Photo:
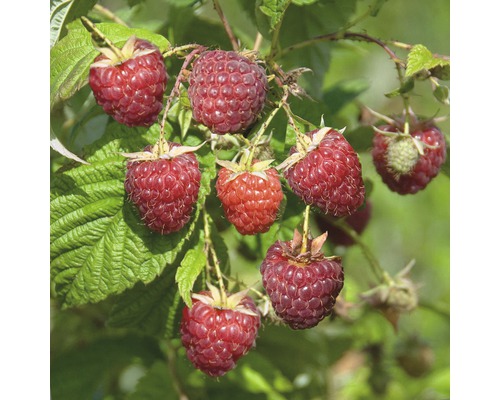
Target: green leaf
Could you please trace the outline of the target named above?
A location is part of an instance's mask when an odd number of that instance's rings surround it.
[[[66,33],[66,24],[81,16],[86,15],[87,12],[92,9],[97,2],[97,0],[50,0],[50,44],[51,49],[57,41]]]
[[[413,77],[409,77],[404,79],[400,87],[388,93],[383,94],[389,98],[393,98],[409,92],[414,88],[414,79]]]
[[[51,148],[52,148],[60,154],[66,157],[76,161],[84,164],[88,164],[86,161],[77,156],[66,148],[59,140],[56,136],[51,126],[50,135],[50,144]]]
[[[179,291],[182,298],[188,307],[192,306],[191,292],[196,281],[206,264],[207,260],[204,250],[205,244],[204,235],[200,232],[199,238],[197,244],[193,247],[189,249],[181,262],[180,266],[177,270],[175,280],[178,285]]]
[[[445,66],[451,64],[448,60],[436,56],[431,53],[425,46],[421,44],[416,44],[411,50],[408,55],[408,57],[405,75],[406,77],[410,77],[417,74],[423,70],[427,70],[427,71],[439,66]]]
[[[53,46],[50,53],[50,104],[51,110],[56,103],[66,100],[72,96],[82,87],[87,83],[89,70],[90,66],[95,58],[99,53],[95,48],[92,42],[90,33],[85,28],[78,19],[68,26],[69,31],[67,35]],[[119,24],[111,23],[102,23],[95,26],[114,43],[120,48],[132,34],[138,37],[149,41],[156,45],[162,52],[168,48],[169,44],[168,40],[162,36],[143,29],[131,29]]]
[[[127,200],[123,183],[125,179],[125,158],[118,153],[136,151],[153,142],[152,138],[146,139],[147,134],[157,137],[158,125],[148,131],[132,129],[113,122],[109,124],[103,138],[94,144],[87,160],[92,165],[80,165],[53,175],[51,193],[51,275],[57,294],[61,297],[63,307],[100,301],[113,294],[119,294],[140,281],[146,283],[153,281],[167,267],[171,267],[193,233],[205,197],[210,191],[210,181],[215,173],[215,160],[209,149],[203,148],[199,150],[200,164],[208,166],[202,169],[201,186],[197,204],[190,222],[181,231],[166,235],[154,234],[143,223],[135,207]]]
[[[171,268],[164,271],[160,277],[148,284],[138,282],[133,288],[126,291],[117,297],[116,301],[111,310],[107,322],[108,326],[119,328],[126,328],[140,332],[143,334],[159,337],[167,337],[168,321],[175,321],[178,316],[179,311],[180,297],[177,290],[175,290],[175,269]]]
[[[149,400],[168,399],[172,399],[173,393],[175,393],[175,388],[170,377],[170,372],[168,369],[165,361],[156,361],[147,372],[139,381],[134,392],[129,395],[126,399],[129,400]]]
[[[345,106],[350,103],[369,88],[370,86],[368,81],[364,79],[351,80],[338,82],[335,86],[325,92],[323,98],[323,102],[333,114],[337,113]]]
[[[308,5],[312,4],[318,1],[319,0],[292,0],[292,3],[299,6]]]
[[[116,380],[120,371],[127,366],[140,360],[142,364],[147,366],[163,356],[156,341],[150,338],[131,335],[117,337],[106,337],[87,344],[82,345],[51,360],[51,399],[56,400],[86,400],[94,398],[96,394],[104,386]]]
[[[357,0],[339,0],[333,1],[319,0],[309,7],[304,7],[291,4],[287,9],[281,26],[280,47],[285,48],[310,39],[316,36],[334,32],[340,29],[348,23],[356,11]],[[300,67],[310,68],[313,72],[305,74],[299,78],[299,83],[312,98],[320,99],[323,92],[323,78],[329,68],[331,62],[335,62],[335,53],[332,53],[332,42],[322,42],[309,45],[288,53],[278,60],[284,71]]]
[[[287,8],[291,2],[291,0],[262,0],[259,7],[260,11],[270,18],[270,29],[274,30],[281,21]]]

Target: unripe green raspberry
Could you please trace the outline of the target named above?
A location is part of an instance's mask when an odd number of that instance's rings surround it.
[[[387,149],[387,164],[389,169],[396,175],[404,175],[408,174],[414,169],[419,157],[419,152],[411,137],[402,137],[390,139]]]

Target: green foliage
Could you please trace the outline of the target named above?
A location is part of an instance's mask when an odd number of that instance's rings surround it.
[[[441,172],[426,190],[413,196],[399,196],[387,189],[373,166],[370,153],[376,117],[366,112],[365,104],[386,115],[401,115],[407,101],[418,115],[446,115],[449,105],[450,89],[441,82],[450,80],[450,58],[430,52],[435,43],[420,44],[421,23],[413,30],[415,44],[395,42],[401,32],[390,30],[407,17],[400,5],[383,0],[218,0],[242,50],[255,50],[269,78],[268,102],[258,123],[241,135],[215,137],[193,121],[186,80],[188,72],[180,69],[190,50],[178,50],[189,43],[228,50],[233,46],[211,0],[125,0],[102,2],[91,0],[55,1],[51,1],[50,32],[51,36],[50,67],[51,147],[50,237],[52,317],[51,399],[81,399],[112,400],[201,399],[303,400],[335,398],[350,400],[381,398],[392,400],[449,398],[449,157]],[[215,380],[192,368],[178,334],[183,307],[192,305],[191,293],[206,289],[206,281],[217,282],[213,269],[218,266],[229,292],[248,288],[261,310],[267,309],[258,266],[276,240],[287,241],[303,226],[305,206],[282,179],[284,197],[277,220],[267,233],[240,235],[226,219],[215,190],[217,159],[231,160],[263,128],[266,145],[258,148],[278,165],[286,158],[298,139],[290,120],[303,133],[326,125],[341,130],[360,157],[367,196],[374,206],[373,216],[358,245],[342,248],[329,239],[323,249],[326,255],[341,255],[346,282],[333,316],[312,329],[297,332],[275,322],[273,311],[263,317],[255,348],[239,360],[236,369]],[[171,100],[164,129],[166,139],[188,146],[201,146],[196,152],[202,175],[199,196],[189,223],[180,231],[165,236],[149,231],[125,193],[126,153],[134,153],[159,140],[163,115],[149,128],[129,128],[114,122],[96,105],[87,83],[89,68],[99,50],[79,18],[86,15],[104,35],[120,48],[132,34],[156,44],[164,55],[169,78],[164,104]],[[388,276],[393,276],[415,257],[416,263],[410,277],[419,287],[419,308],[400,316],[397,332],[379,310],[360,300],[360,295],[379,283],[373,269],[374,258]],[[409,376],[398,363],[395,354],[402,339],[415,335],[429,343],[435,360],[426,374],[420,377]],[[284,88],[293,89],[286,100],[290,112],[281,107],[269,122],[266,118],[282,100]],[[425,29],[443,36],[442,24],[429,16]],[[344,32],[361,32],[374,40],[358,41],[343,37]],[[322,233],[313,217],[319,210],[311,209],[310,228],[314,237]],[[391,58],[383,47],[392,47],[397,58]],[[95,5],[109,8],[106,17]],[[426,8],[427,0],[410,7]],[[443,123],[449,154],[449,135]],[[293,74],[298,67],[312,70]]]

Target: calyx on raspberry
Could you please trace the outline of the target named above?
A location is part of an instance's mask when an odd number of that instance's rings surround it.
[[[258,312],[247,306],[241,301],[248,296],[248,288],[235,293],[230,294],[229,296],[223,296],[219,288],[207,282],[206,285],[209,290],[210,295],[207,294],[193,293],[191,297],[203,303],[218,309],[224,309],[237,311],[241,313],[257,317],[259,316]]]
[[[385,318],[391,323],[395,330],[397,330],[398,321],[401,314],[410,312],[418,306],[418,287],[408,276],[416,261],[413,260],[393,277],[385,276],[386,282],[379,285],[361,294],[359,297],[375,308],[381,311]]]

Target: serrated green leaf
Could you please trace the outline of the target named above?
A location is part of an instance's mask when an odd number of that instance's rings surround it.
[[[51,49],[57,41],[63,36],[66,30],[66,24],[79,17],[86,14],[97,2],[97,0],[50,0],[50,44]]]
[[[189,249],[180,264],[175,276],[175,280],[178,286],[179,292],[182,298],[188,307],[192,306],[191,292],[196,281],[205,266],[207,261],[204,249],[205,245],[204,236],[201,231],[198,240],[194,247]]]
[[[86,400],[94,398],[97,391],[108,383],[117,378],[116,374],[120,372],[123,368],[139,360],[146,366],[151,365],[153,361],[162,357],[162,353],[156,341],[150,338],[129,335],[117,337],[105,337],[89,344],[83,344],[79,347],[61,355],[51,361],[51,399],[56,400]]]
[[[167,319],[170,312],[173,308],[175,291],[171,289],[175,287],[175,269],[168,269],[157,279],[147,285],[141,282],[139,282],[131,289],[121,294],[117,299],[110,312],[107,322],[108,326],[113,327],[130,329],[153,336],[162,337],[165,333]]]
[[[259,7],[260,11],[270,18],[270,28],[271,30],[275,29],[282,19],[287,8],[291,2],[291,0],[262,0]]]
[[[439,57],[433,55],[425,46],[421,44],[417,44],[409,51],[405,75],[406,77],[410,77],[424,70],[430,70],[438,66],[442,66],[449,65],[449,61]]]
[[[209,150],[200,149],[201,156],[200,163],[213,162],[214,166],[203,169],[198,203],[190,221],[181,231],[166,235],[154,234],[144,225],[135,207],[127,200],[123,184],[125,177],[125,160],[119,153],[136,151],[151,143],[145,140],[145,130],[127,128],[117,123],[111,123],[102,139],[94,144],[92,153],[86,158],[90,165],[81,165],[54,175],[52,180],[51,195],[51,275],[57,295],[61,297],[63,307],[100,301],[113,294],[118,294],[140,282],[149,283],[162,273],[164,268],[172,265],[193,233],[206,195],[210,192],[210,181],[215,173],[215,161]]]
[[[50,56],[50,105],[51,109],[57,102],[66,100],[87,83],[89,70],[91,64],[98,53],[92,42],[90,34],[78,19],[68,26],[68,34],[51,49]],[[114,43],[120,48],[132,34],[138,37],[149,41],[156,45],[162,52],[168,48],[169,44],[168,40],[164,37],[144,29],[129,28],[119,24],[113,23],[102,23],[95,26]]]
[[[384,94],[385,96],[389,98],[393,98],[409,92],[414,88],[414,78],[412,77],[407,77],[409,78],[405,78],[400,87],[390,92]]]

